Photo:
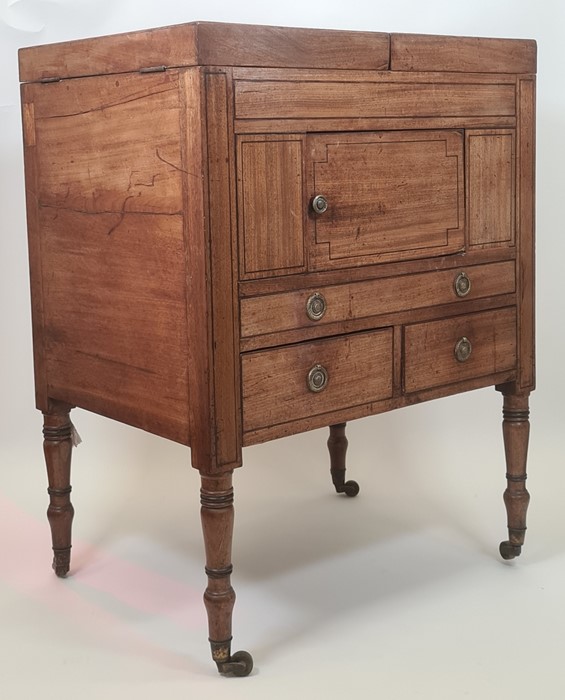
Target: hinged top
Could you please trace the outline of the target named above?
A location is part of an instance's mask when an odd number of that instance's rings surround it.
[[[536,43],[530,40],[470,38],[295,28],[204,22],[192,23],[21,49],[19,55],[20,81],[27,82],[136,71],[149,71],[174,67],[203,65],[325,69],[424,71],[455,71],[511,73],[534,73],[536,69]]]

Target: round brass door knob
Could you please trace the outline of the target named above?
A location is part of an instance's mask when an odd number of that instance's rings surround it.
[[[313,211],[317,214],[321,214],[325,212],[328,208],[328,202],[326,198],[322,195],[316,195],[312,200],[311,204]]]
[[[467,337],[464,336],[457,341],[454,350],[455,358],[460,362],[464,362],[470,358],[472,351],[472,345],[470,341]]]
[[[322,365],[318,364],[310,369],[307,376],[307,385],[309,390],[315,393],[321,392],[328,386],[329,376],[327,370]]]

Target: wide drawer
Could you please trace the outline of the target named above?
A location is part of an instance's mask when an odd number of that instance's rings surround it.
[[[388,398],[392,395],[393,329],[388,329],[352,334],[345,336],[244,354],[242,358],[243,426],[245,432],[356,406]]]
[[[363,118],[368,117],[395,117],[506,116],[515,114],[515,85],[498,82],[480,84],[478,80],[452,83],[442,81],[409,83],[404,78],[392,83],[389,75],[385,77],[388,82],[298,81],[240,80],[235,83],[235,111],[237,119]]]
[[[495,263],[379,279],[245,298],[240,301],[241,337],[249,337],[399,312],[419,308],[513,293],[515,289],[515,269],[514,260]]]
[[[410,325],[405,328],[404,341],[404,390],[409,393],[510,370],[516,367],[516,311],[514,306],[485,312],[470,314],[443,320]]]

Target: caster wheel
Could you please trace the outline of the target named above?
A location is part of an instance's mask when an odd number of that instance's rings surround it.
[[[508,541],[503,541],[500,545],[499,549],[501,557],[505,560],[511,560],[521,555],[521,546],[512,544]]]
[[[253,668],[253,660],[251,655],[245,651],[239,651],[230,656],[229,661],[218,663],[218,669],[221,674],[239,677],[244,677],[249,675]]]
[[[343,491],[348,497],[356,497],[359,492],[360,488],[357,482],[353,480],[349,480],[344,484]]]

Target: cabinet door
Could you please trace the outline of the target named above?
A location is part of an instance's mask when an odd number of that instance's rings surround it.
[[[328,269],[448,254],[464,248],[464,214],[463,133],[458,131],[439,131],[411,131],[313,135],[308,138],[308,175],[310,252],[309,259],[311,269]]]

